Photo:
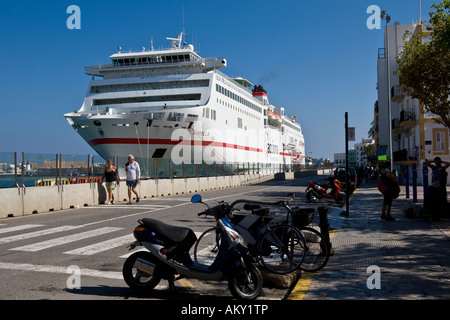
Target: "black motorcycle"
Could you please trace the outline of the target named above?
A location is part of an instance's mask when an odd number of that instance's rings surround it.
[[[211,264],[203,264],[191,259],[189,251],[197,240],[195,233],[189,228],[169,225],[157,220],[146,218],[139,220],[139,224],[134,231],[134,235],[137,241],[132,244],[130,250],[142,245],[149,251],[139,251],[128,257],[123,266],[123,277],[128,286],[136,291],[143,292],[151,290],[163,279],[168,280],[170,290],[175,288],[175,281],[185,278],[192,278],[211,281],[218,281],[227,280],[230,293],[237,299],[254,299],[258,297],[261,291],[263,282],[259,269],[253,265],[247,249],[241,244],[242,238],[227,216],[231,206],[223,202],[213,207],[208,207],[202,214],[214,216],[220,229],[220,243],[217,256]],[[203,203],[200,195],[194,195],[191,200],[192,203]]]

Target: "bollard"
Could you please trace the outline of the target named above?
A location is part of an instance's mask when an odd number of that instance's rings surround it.
[[[331,245],[329,233],[328,213],[328,208],[323,206],[322,206],[318,208],[319,218],[319,225],[321,234],[324,236],[325,240],[330,252],[331,252]]]

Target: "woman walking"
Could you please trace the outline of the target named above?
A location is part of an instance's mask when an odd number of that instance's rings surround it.
[[[112,204],[115,202],[113,192],[116,186],[116,184],[119,184],[119,176],[116,167],[112,165],[112,160],[108,158],[107,163],[107,164],[104,170],[102,178],[102,182],[106,180],[106,187],[108,194],[108,200],[107,204]]]

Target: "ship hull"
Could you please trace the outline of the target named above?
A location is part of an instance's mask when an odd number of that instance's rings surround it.
[[[219,128],[215,122],[211,121],[199,120],[192,122],[186,117],[180,121],[173,121],[167,120],[167,115],[171,113],[186,113],[185,109],[171,109],[162,120],[149,120],[148,113],[143,112],[132,116],[90,115],[91,116],[72,114],[65,115],[69,122],[85,141],[104,159],[120,159],[118,165],[126,161],[126,157],[131,154],[144,164],[144,171],[148,171],[150,176],[157,162],[161,164],[170,161],[174,165],[237,165],[241,164],[241,167],[267,169],[275,168],[279,170],[281,166],[291,166],[300,163],[301,157],[284,148],[283,135],[276,130],[268,128],[248,128],[244,131],[238,128],[226,127]],[[201,113],[201,107],[189,109],[189,114]]]

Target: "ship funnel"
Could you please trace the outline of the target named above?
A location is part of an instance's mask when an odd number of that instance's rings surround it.
[[[252,93],[253,97],[254,97],[261,101],[263,105],[268,105],[268,96],[266,90],[261,86],[263,85],[255,85],[252,91]]]

